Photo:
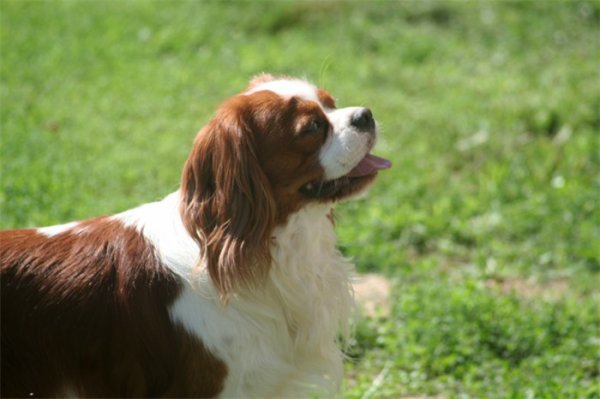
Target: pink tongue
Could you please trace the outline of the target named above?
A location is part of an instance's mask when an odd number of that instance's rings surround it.
[[[392,165],[390,161],[386,159],[375,156],[371,154],[367,154],[350,172],[347,176],[352,177],[357,177],[369,175],[379,170],[386,169],[390,168]]]

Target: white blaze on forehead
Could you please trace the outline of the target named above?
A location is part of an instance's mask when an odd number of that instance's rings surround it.
[[[264,90],[271,91],[283,97],[299,97],[307,100],[311,100],[320,103],[316,87],[303,80],[297,79],[278,79],[257,84],[245,93],[247,95]]]

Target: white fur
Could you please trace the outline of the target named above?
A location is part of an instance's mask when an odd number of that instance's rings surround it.
[[[316,89],[313,85],[303,80],[297,79],[278,79],[270,81],[264,82],[257,85],[245,93],[247,95],[260,91],[271,91],[283,97],[291,97],[293,96],[302,98],[313,101],[319,102],[319,100]]]
[[[158,250],[158,254],[162,262],[178,275],[186,279],[190,279],[193,269],[199,258],[199,250],[197,245],[185,229],[179,211],[179,192],[175,192],[158,202],[149,203],[113,216],[112,218],[121,221],[125,226],[134,227],[140,231]]]
[[[339,387],[342,375],[342,355],[338,347],[338,334],[347,338],[349,331],[348,323],[354,309],[350,282],[351,263],[341,256],[336,248],[333,224],[328,218],[332,205],[309,205],[291,216],[286,224],[275,229],[271,250],[273,261],[267,281],[259,288],[243,290],[236,293],[225,306],[219,301],[217,293],[205,270],[194,271],[194,266],[198,258],[198,248],[182,225],[178,210],[178,193],[173,193],[161,202],[151,203],[115,216],[129,226],[135,227],[147,237],[166,266],[182,277],[186,288],[170,309],[172,319],[197,336],[207,348],[226,363],[229,371],[222,397],[291,397],[306,396],[310,390],[332,398]]]
[[[36,228],[37,232],[44,235],[48,237],[52,237],[70,230],[79,224],[79,222],[70,222],[65,224],[55,225],[46,227]]]

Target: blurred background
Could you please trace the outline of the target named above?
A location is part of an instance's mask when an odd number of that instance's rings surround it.
[[[369,105],[381,125],[381,137],[375,152],[394,161],[394,168],[382,173],[366,199],[339,205],[338,228],[342,252],[355,258],[359,272],[378,273],[392,282],[390,305],[358,323],[356,340],[349,349],[343,396],[350,398],[471,398],[600,398],[600,1],[451,1],[353,2],[96,1],[5,1],[0,1],[0,228],[41,226],[117,212],[160,198],[178,188],[180,172],[196,132],[210,119],[221,100],[242,90],[253,75],[264,72],[304,77],[332,92],[340,106]]]

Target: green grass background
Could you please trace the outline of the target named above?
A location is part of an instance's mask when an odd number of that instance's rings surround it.
[[[244,88],[250,76],[264,71],[306,77],[333,92],[340,106],[369,105],[383,128],[377,153],[393,160],[394,169],[382,173],[367,199],[340,205],[338,228],[342,250],[355,258],[359,271],[383,273],[393,281],[391,313],[359,323],[342,393],[349,398],[391,398],[438,395],[445,398],[600,398],[600,209],[600,1],[457,2],[378,2],[6,1],[0,3],[0,99],[1,157],[0,228],[47,225],[116,212],[159,198],[177,188],[180,172],[196,131],[209,119],[220,101]]]

